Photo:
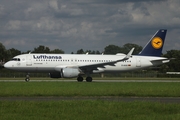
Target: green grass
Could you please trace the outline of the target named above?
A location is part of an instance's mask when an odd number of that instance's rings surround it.
[[[179,120],[180,118],[180,104],[169,104],[150,102],[119,102],[97,101],[99,100],[95,101],[88,100],[86,101],[63,101],[37,102],[18,101],[10,102],[0,101],[0,119],[3,120],[102,120],[121,120],[119,119],[126,120],[160,120],[164,119],[171,120]]]
[[[0,95],[1,97],[6,96],[144,96],[149,97],[147,96],[154,97],[180,97],[180,83],[155,83],[157,82],[151,83],[142,82],[114,83],[106,83],[96,82],[92,83],[82,82],[83,83],[75,82],[24,82],[0,82]]]
[[[22,100],[12,101],[5,101],[1,100],[0,103],[0,120],[53,120],[102,120],[120,120],[118,119],[126,120],[163,120],[161,119],[170,120],[180,120],[180,104],[176,103],[145,102],[140,101],[128,102],[113,101],[99,100],[65,100],[55,101],[51,100],[45,101],[38,100],[34,101],[32,100],[28,101]],[[75,97],[84,96],[127,96],[166,97],[180,97],[180,83],[149,83],[143,82],[111,83],[93,82],[91,83],[83,82],[23,82],[0,82],[0,97],[14,97],[12,96],[20,97],[32,97],[41,96],[45,97],[52,96],[77,96]]]

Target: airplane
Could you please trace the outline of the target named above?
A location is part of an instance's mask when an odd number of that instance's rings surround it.
[[[17,55],[9,61],[4,64],[4,67],[8,69],[26,72],[28,73],[33,72],[45,72],[49,73],[50,77],[53,78],[70,78],[77,77],[77,82],[81,82],[84,80],[83,79],[82,75],[86,75],[86,81],[88,82],[92,82],[92,77],[89,75],[97,73],[116,72],[120,72],[136,70],[155,66],[160,65],[166,63],[170,61],[170,59],[163,57],[161,57],[162,53],[162,51],[165,40],[167,30],[165,29],[159,29],[154,35],[138,55],[132,55],[134,48],[131,49],[128,54],[118,53],[115,55],[107,55],[103,54],[101,55],[79,54],[47,54],[39,53],[41,54],[33,53]],[[30,79],[29,74],[27,74],[25,80],[27,83]]]

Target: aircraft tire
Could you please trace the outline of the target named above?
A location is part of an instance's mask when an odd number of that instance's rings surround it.
[[[87,77],[86,80],[88,82],[92,82],[92,77]]]
[[[83,77],[79,76],[77,79],[78,82],[83,82]]]
[[[29,78],[25,78],[25,81],[28,82],[29,82],[30,79]]]

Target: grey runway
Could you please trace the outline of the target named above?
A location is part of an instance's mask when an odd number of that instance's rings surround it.
[[[46,101],[73,101],[80,100],[78,101],[85,100],[101,100],[108,101],[125,102],[131,102],[135,101],[148,102],[152,102],[169,103],[180,103],[180,97],[123,97],[109,96],[93,97],[88,97],[90,96],[86,97],[79,96],[71,97],[60,97],[62,96],[58,97],[24,97],[18,96],[20,97],[0,97],[0,101],[43,101],[41,102]]]
[[[154,79],[150,80],[149,79],[147,80],[94,80],[91,82],[180,82],[180,80],[152,80]],[[55,80],[31,80],[28,82],[77,82],[77,80],[68,80],[70,79],[64,80],[57,79]],[[0,82],[25,82],[25,80],[0,80]],[[82,81],[85,82],[87,81]]]

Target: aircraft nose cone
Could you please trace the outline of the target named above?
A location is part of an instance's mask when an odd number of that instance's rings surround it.
[[[3,66],[6,68],[7,68],[7,64],[6,62]]]
[[[4,65],[5,68],[9,68],[10,67],[10,63],[8,62],[7,61]]]

